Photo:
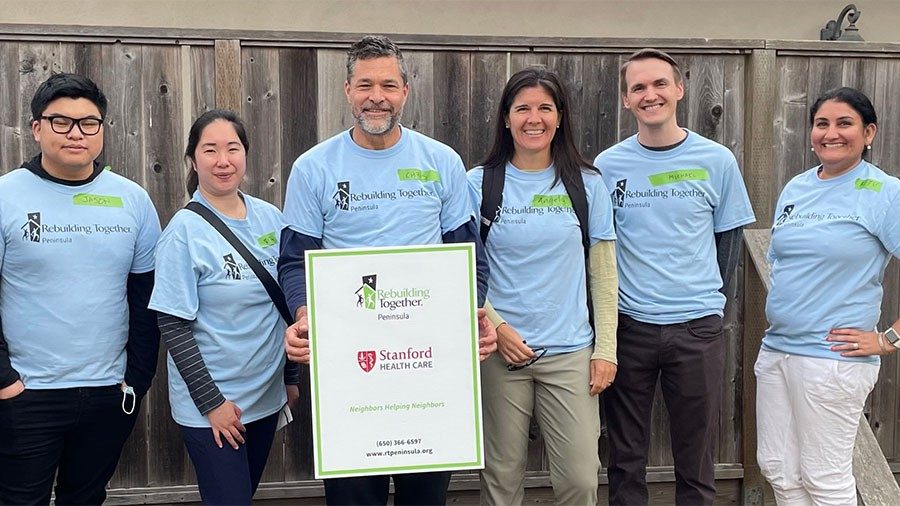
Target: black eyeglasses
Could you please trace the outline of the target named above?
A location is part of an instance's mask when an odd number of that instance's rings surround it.
[[[533,364],[546,354],[548,348],[541,347],[537,347],[532,349],[534,354],[532,358],[525,362],[521,364],[507,364],[507,371],[517,371],[525,368]]]
[[[82,134],[86,136],[90,136],[98,134],[103,123],[103,119],[92,117],[75,118],[59,115],[41,116],[40,119],[47,120],[50,124],[53,131],[58,134],[66,135],[70,133],[73,128],[77,125]]]

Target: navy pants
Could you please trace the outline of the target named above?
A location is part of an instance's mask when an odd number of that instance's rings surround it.
[[[217,505],[249,505],[258,486],[273,442],[278,416],[278,412],[259,420],[245,424],[244,443],[236,450],[222,438],[224,447],[220,448],[216,445],[211,428],[196,428],[180,426],[184,442],[197,475],[199,490],[204,504]]]
[[[638,321],[620,313],[617,337],[618,347],[618,368],[615,382],[602,395],[609,439],[610,459],[608,469],[610,505],[647,505],[646,469],[650,442],[651,414],[656,385],[659,380],[669,419],[676,480],[676,505],[711,505],[715,500],[715,466],[719,411],[722,400],[722,381],[724,368],[725,344],[721,316],[712,315],[677,324],[657,325]]]
[[[113,386],[38,390],[27,389],[14,398],[0,401],[0,504],[49,504],[55,476],[56,480],[56,504],[76,505],[85,504],[100,504],[106,499],[106,487],[116,468],[122,448],[133,428],[139,412],[139,405],[135,407],[133,414],[127,416],[122,409],[123,394],[118,384]]]
[[[420,473],[346,478],[324,479],[326,498],[327,505],[386,505],[388,500],[390,481],[393,477],[395,489],[393,505],[442,505],[446,504],[447,489],[450,481],[451,472]]]

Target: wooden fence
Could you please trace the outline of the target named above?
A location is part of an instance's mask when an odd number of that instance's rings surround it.
[[[872,151],[873,161],[893,174],[900,174],[900,144],[890,142],[900,134],[900,44],[807,43],[753,40],[644,40],[410,36],[393,37],[403,47],[410,71],[410,93],[402,123],[451,145],[471,167],[485,155],[499,95],[509,74],[536,62],[557,70],[571,87],[572,117],[580,150],[589,158],[636,131],[634,119],[620,104],[618,65],[632,50],[649,45],[671,51],[685,71],[686,95],[678,110],[678,123],[731,148],[741,165],[758,220],[756,227],[769,227],[778,193],[789,178],[816,163],[809,149],[808,105],[823,90],[842,84],[860,87],[872,98],[879,113],[879,133]],[[345,77],[344,50],[356,35],[284,32],[191,31],[97,27],[0,25],[0,171],[7,172],[38,151],[29,130],[29,103],[36,86],[55,71],[80,72],[94,79],[110,99],[102,159],[118,172],[142,184],[150,192],[164,224],[185,202],[183,149],[191,119],[215,105],[237,109],[247,122],[251,145],[245,191],[281,206],[290,165],[301,152],[352,124],[342,86]],[[765,323],[759,319],[759,293],[746,289],[741,272],[730,288],[726,314],[727,364],[721,387],[725,396],[721,413],[717,478],[737,482],[748,472],[744,501],[753,504],[752,490],[760,485],[754,457],[753,389],[752,364],[745,361],[742,343],[749,332],[757,338]],[[165,362],[161,357],[159,373],[112,484],[117,502],[164,502],[195,498],[194,476],[167,402]],[[296,497],[321,495],[321,487],[313,480],[308,412],[277,437],[264,478],[263,497]],[[870,422],[888,460],[900,471],[899,360],[892,356],[883,362],[880,381],[870,400]],[[670,439],[661,397],[653,413],[650,480],[672,481]],[[900,274],[894,261],[886,277],[882,325],[900,314]],[[531,444],[528,484],[538,486],[549,483],[540,439]],[[465,474],[453,483],[456,488],[477,488],[477,477]],[[722,500],[738,499],[738,486],[732,486]],[[601,440],[601,459],[606,462],[606,448]]]

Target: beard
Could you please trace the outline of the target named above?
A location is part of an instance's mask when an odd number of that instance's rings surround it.
[[[367,103],[357,111],[354,111],[353,115],[358,126],[366,133],[370,135],[385,135],[394,129],[399,123],[402,113],[402,108],[395,111],[388,107],[379,109],[391,113],[386,119],[371,119],[366,116],[365,109],[375,109],[378,107],[371,103]]]

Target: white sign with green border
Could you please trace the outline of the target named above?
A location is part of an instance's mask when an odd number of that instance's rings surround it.
[[[311,362],[312,427],[314,440],[314,474],[317,479],[435,471],[483,469],[482,420],[477,318],[474,244],[467,244],[305,251]]]

